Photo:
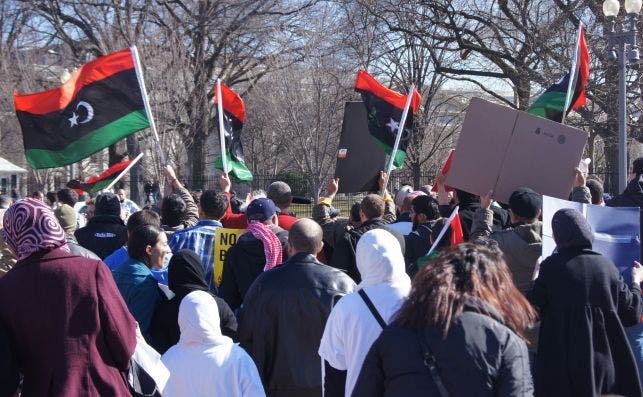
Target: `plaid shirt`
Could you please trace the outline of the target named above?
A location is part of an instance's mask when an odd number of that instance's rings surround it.
[[[194,251],[200,256],[205,273],[205,278],[211,290],[214,290],[213,277],[214,251],[215,230],[223,226],[219,221],[206,219],[204,220],[199,220],[196,225],[191,227],[174,232],[170,238],[168,244],[174,254],[180,249],[189,249]]]

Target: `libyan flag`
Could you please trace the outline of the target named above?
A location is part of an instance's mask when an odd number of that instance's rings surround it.
[[[70,164],[85,158],[135,132],[149,127],[140,86],[136,74],[132,50],[127,49],[98,58],[84,65],[74,73],[68,81],[60,87],[32,94],[14,94],[15,109],[22,130],[26,159],[33,169],[58,167]]]
[[[385,87],[363,70],[359,70],[355,84],[355,91],[360,92],[367,111],[369,131],[387,154],[391,155],[399,128],[399,124],[407,99],[407,95],[399,93]],[[413,90],[410,107],[394,161],[394,166],[399,168],[403,165],[406,155],[406,149],[410,141],[413,124],[413,117],[419,109],[421,101],[421,97],[418,91]]]
[[[239,95],[223,83],[221,83],[221,90],[223,113],[223,117],[225,144],[225,153],[228,171],[238,180],[243,181],[252,181],[253,177],[251,172],[247,167],[244,160],[243,148],[241,138],[241,133],[245,117],[245,106],[243,101]],[[223,164],[222,157],[218,157],[215,161],[215,167],[219,169],[223,170]],[[215,85],[214,100],[215,104],[219,104]],[[218,117],[216,121],[218,129]]]
[[[576,110],[586,104],[586,88],[589,77],[589,54],[584,35],[584,27],[580,25],[576,50],[577,56],[570,70],[555,83],[551,86],[531,105],[527,111],[528,113],[562,123],[563,117],[563,113],[568,114],[572,109]],[[566,110],[564,109],[568,90],[571,90],[572,94],[570,102]],[[573,79],[570,86],[570,78]]]
[[[126,160],[115,164],[110,167],[99,175],[90,177],[86,181],[72,180],[67,183],[67,187],[77,190],[81,190],[87,192],[94,193],[98,192],[108,186],[133,160]]]

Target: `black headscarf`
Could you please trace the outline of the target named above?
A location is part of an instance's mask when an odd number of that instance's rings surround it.
[[[191,292],[197,290],[209,292],[208,286],[205,280],[204,270],[199,256],[193,251],[185,249],[174,253],[169,263],[168,272],[168,286],[180,299]]]
[[[574,209],[561,209],[555,213],[552,219],[552,228],[554,239],[558,248],[592,248],[593,240],[594,236],[591,227],[583,215],[578,211]]]

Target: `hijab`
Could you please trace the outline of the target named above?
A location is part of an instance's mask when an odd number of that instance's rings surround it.
[[[19,261],[25,259],[33,254],[37,252],[46,251],[62,246],[66,246],[66,236],[64,231],[57,220],[52,210],[40,200],[30,198],[26,198],[15,203],[5,212],[3,222],[5,239],[10,248],[14,253]]]
[[[552,219],[552,229],[554,239],[558,248],[592,248],[593,240],[594,236],[591,227],[583,215],[578,211],[574,209],[561,209],[555,213]]]
[[[389,232],[383,229],[372,229],[361,236],[357,243],[356,252],[356,264],[361,276],[362,280],[358,287],[358,289],[379,284],[406,284],[410,285],[410,279],[405,270],[405,263],[400,244],[395,236]]]
[[[183,298],[179,307],[178,323],[180,328],[180,334],[179,345],[194,345],[215,346],[227,344],[233,344],[232,339],[222,335],[220,327],[220,320],[217,305],[212,295],[205,291],[198,290],[189,293]]]
[[[173,254],[170,260],[168,270],[168,286],[177,296],[179,300],[193,291],[209,291],[209,287],[205,280],[205,274],[201,260],[198,254],[191,250],[183,249]]]

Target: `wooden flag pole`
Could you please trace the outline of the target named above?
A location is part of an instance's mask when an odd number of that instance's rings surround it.
[[[412,83],[408,93],[407,98],[403,112],[401,117],[397,132],[396,137],[387,166],[385,179],[381,193],[383,196],[385,193],[387,184],[388,184],[390,174],[392,170],[394,163],[395,158],[404,129],[405,124],[411,104],[413,93],[415,89],[415,85],[416,84]]]
[[[447,220],[446,223],[441,230],[435,241],[425,256],[429,256],[435,249],[444,236],[444,235],[450,226],[452,221],[458,213],[459,209],[459,206],[456,206]]]
[[[117,177],[106,187],[101,190],[110,190],[134,165],[145,155],[142,151]]]
[[[223,101],[221,89],[221,80],[217,79],[216,87],[217,93],[217,105],[218,117],[219,129],[220,147],[222,159],[223,171],[226,175],[228,174],[227,159],[225,148],[225,132],[223,108]]]
[[[577,32],[575,49],[574,52],[574,56],[571,68],[570,73],[566,94],[564,106],[562,114],[561,124],[564,124],[568,107],[570,106],[572,96],[571,89],[575,79],[577,78],[576,73],[578,68],[578,64],[580,41],[583,24],[582,22],[579,22],[578,32]]]
[[[158,147],[159,155],[162,165],[163,166],[167,165],[166,157],[161,145],[152,113],[144,79],[139,54],[136,46],[132,46],[130,49],[134,60],[134,64],[137,77],[142,94],[146,114],[149,121],[152,132]]]

